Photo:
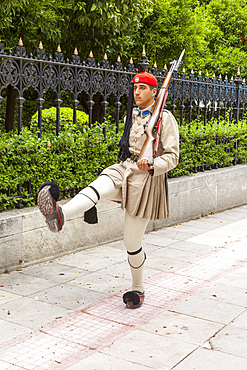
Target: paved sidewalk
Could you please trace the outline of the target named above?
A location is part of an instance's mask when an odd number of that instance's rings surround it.
[[[243,206],[194,220],[146,234],[143,245],[147,255],[145,267],[145,279],[146,297],[143,306],[136,310],[127,310],[122,302],[122,293],[130,287],[130,273],[123,241],[116,242],[68,255],[49,262],[31,266],[18,271],[0,275],[0,369],[62,369],[79,370],[83,369],[96,370],[114,369],[123,370],[155,369],[198,370],[243,370],[247,369],[247,206]]]

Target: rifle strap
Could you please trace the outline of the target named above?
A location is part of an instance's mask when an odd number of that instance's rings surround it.
[[[164,109],[166,110],[162,109],[162,113],[161,113],[156,127],[157,129],[157,134],[155,144],[155,149],[154,151],[156,155],[157,153],[158,147],[160,136],[161,125],[162,117],[163,112],[168,112],[168,110]]]
[[[157,134],[155,144],[155,155],[157,154],[158,146],[160,135],[160,126],[161,120],[162,118],[160,117],[157,124]]]
[[[155,155],[157,154],[158,146],[160,135],[160,126],[162,118],[162,116],[164,109],[165,104],[168,94],[168,90],[166,89],[162,104],[160,111],[159,122],[158,120],[157,127],[157,135],[155,145]]]

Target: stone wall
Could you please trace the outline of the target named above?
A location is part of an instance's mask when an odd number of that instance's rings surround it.
[[[123,213],[119,204],[108,201],[102,201],[97,205],[98,211],[99,223],[95,225],[86,224],[83,220],[83,214],[68,220],[63,230],[57,234],[51,233],[45,225],[44,219],[36,207],[10,211],[0,213],[0,273],[8,269],[9,271],[27,265],[47,260],[69,253],[81,250],[90,247],[118,240],[123,238]],[[162,221],[150,221],[146,231],[148,231],[164,227],[206,215],[212,212],[217,212],[247,203],[247,165],[239,165],[232,167],[208,171],[190,176],[173,179],[169,179],[170,209],[170,218]]]

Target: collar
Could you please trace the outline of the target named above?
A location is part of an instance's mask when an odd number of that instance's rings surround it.
[[[145,117],[149,114],[151,114],[153,107],[154,103],[148,107],[144,108],[146,109],[141,110],[138,108],[134,108],[134,110],[136,114],[136,115],[140,115],[141,117]]]

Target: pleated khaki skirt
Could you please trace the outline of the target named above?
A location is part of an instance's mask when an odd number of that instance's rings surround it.
[[[113,199],[116,201],[121,201],[121,209],[126,209],[130,215],[139,217],[150,220],[165,219],[169,217],[169,206],[167,182],[164,174],[157,176],[152,176],[146,171],[139,170],[136,163],[127,160],[125,161],[111,166],[103,170],[101,174],[109,176],[112,180],[117,188],[121,188],[121,199]]]

